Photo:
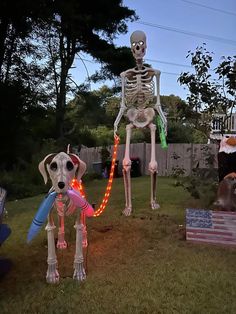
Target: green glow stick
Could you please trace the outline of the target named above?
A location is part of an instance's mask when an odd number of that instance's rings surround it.
[[[159,132],[160,142],[161,140],[161,146],[163,149],[167,149],[168,147],[166,140],[166,139],[163,123],[160,117],[161,116],[157,116],[157,120],[156,120]]]

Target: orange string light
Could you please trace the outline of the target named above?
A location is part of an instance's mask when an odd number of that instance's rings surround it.
[[[118,136],[115,136],[114,141],[114,145],[113,150],[111,167],[108,182],[104,196],[102,201],[98,209],[95,211],[93,216],[96,217],[100,216],[102,214],[106,207],[109,200],[112,187],[113,180],[115,167],[116,158],[117,154],[118,146],[120,139]],[[75,179],[73,179],[71,183],[71,186],[75,189],[79,191],[81,193],[82,197],[85,197],[85,193],[81,182],[79,182]]]
[[[85,198],[85,193],[83,189],[82,183],[77,180],[78,179],[73,179],[71,182],[71,188],[72,186],[75,190],[79,191],[82,197]]]

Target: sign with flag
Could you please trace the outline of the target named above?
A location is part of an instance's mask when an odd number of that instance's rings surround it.
[[[191,209],[187,208],[186,211],[186,240],[194,242],[202,243],[206,243],[227,245],[236,246],[236,212],[224,211],[216,211],[201,209]]]

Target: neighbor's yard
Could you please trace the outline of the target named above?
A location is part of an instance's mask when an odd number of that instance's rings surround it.
[[[117,313],[121,314],[136,313],[194,313],[198,314],[220,313],[236,313],[236,249],[187,243],[184,238],[185,207],[201,206],[180,187],[174,187],[172,178],[158,178],[158,197],[161,209],[153,211],[149,208],[150,182],[149,177],[132,178],[133,190],[133,215],[125,218],[121,213],[124,206],[123,178],[115,179],[110,202],[104,214],[100,217],[87,219],[87,223],[89,243],[88,249],[84,251],[87,270],[87,280],[80,285],[72,280],[75,242],[75,231],[73,227],[73,219],[69,218],[66,222],[66,230],[69,247],[66,251],[57,251],[61,279],[59,285],[50,285],[45,282],[47,251],[46,231],[42,228],[39,235],[34,239],[30,245],[26,245],[26,236],[32,220],[44,195],[36,197],[6,203],[8,217],[4,220],[12,228],[12,234],[0,249],[0,256],[9,257],[13,262],[13,268],[0,283],[0,313],[15,313],[19,314],[34,313],[46,314],[57,313],[94,313]],[[97,180],[89,183],[86,188],[87,198],[91,203],[95,202],[99,205],[107,180]]]

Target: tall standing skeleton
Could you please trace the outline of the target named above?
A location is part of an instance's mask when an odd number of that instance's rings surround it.
[[[146,52],[146,36],[144,32],[140,31],[134,31],[130,38],[132,54],[136,60],[136,66],[121,73],[122,91],[122,96],[120,109],[114,124],[114,134],[116,135],[119,122],[124,114],[126,115],[130,123],[126,127],[126,138],[125,155],[123,161],[123,172],[125,191],[125,196],[126,204],[123,212],[126,216],[130,215],[132,210],[131,193],[131,185],[130,172],[131,168],[130,151],[130,146],[131,132],[134,127],[141,128],[149,127],[151,134],[151,160],[149,164],[149,170],[151,174],[151,200],[150,204],[152,209],[158,209],[159,205],[156,200],[156,187],[157,165],[155,149],[155,140],[156,126],[153,122],[156,115],[155,110],[157,111],[161,119],[165,129],[165,134],[167,131],[167,121],[160,104],[160,71],[143,65],[143,58]]]

